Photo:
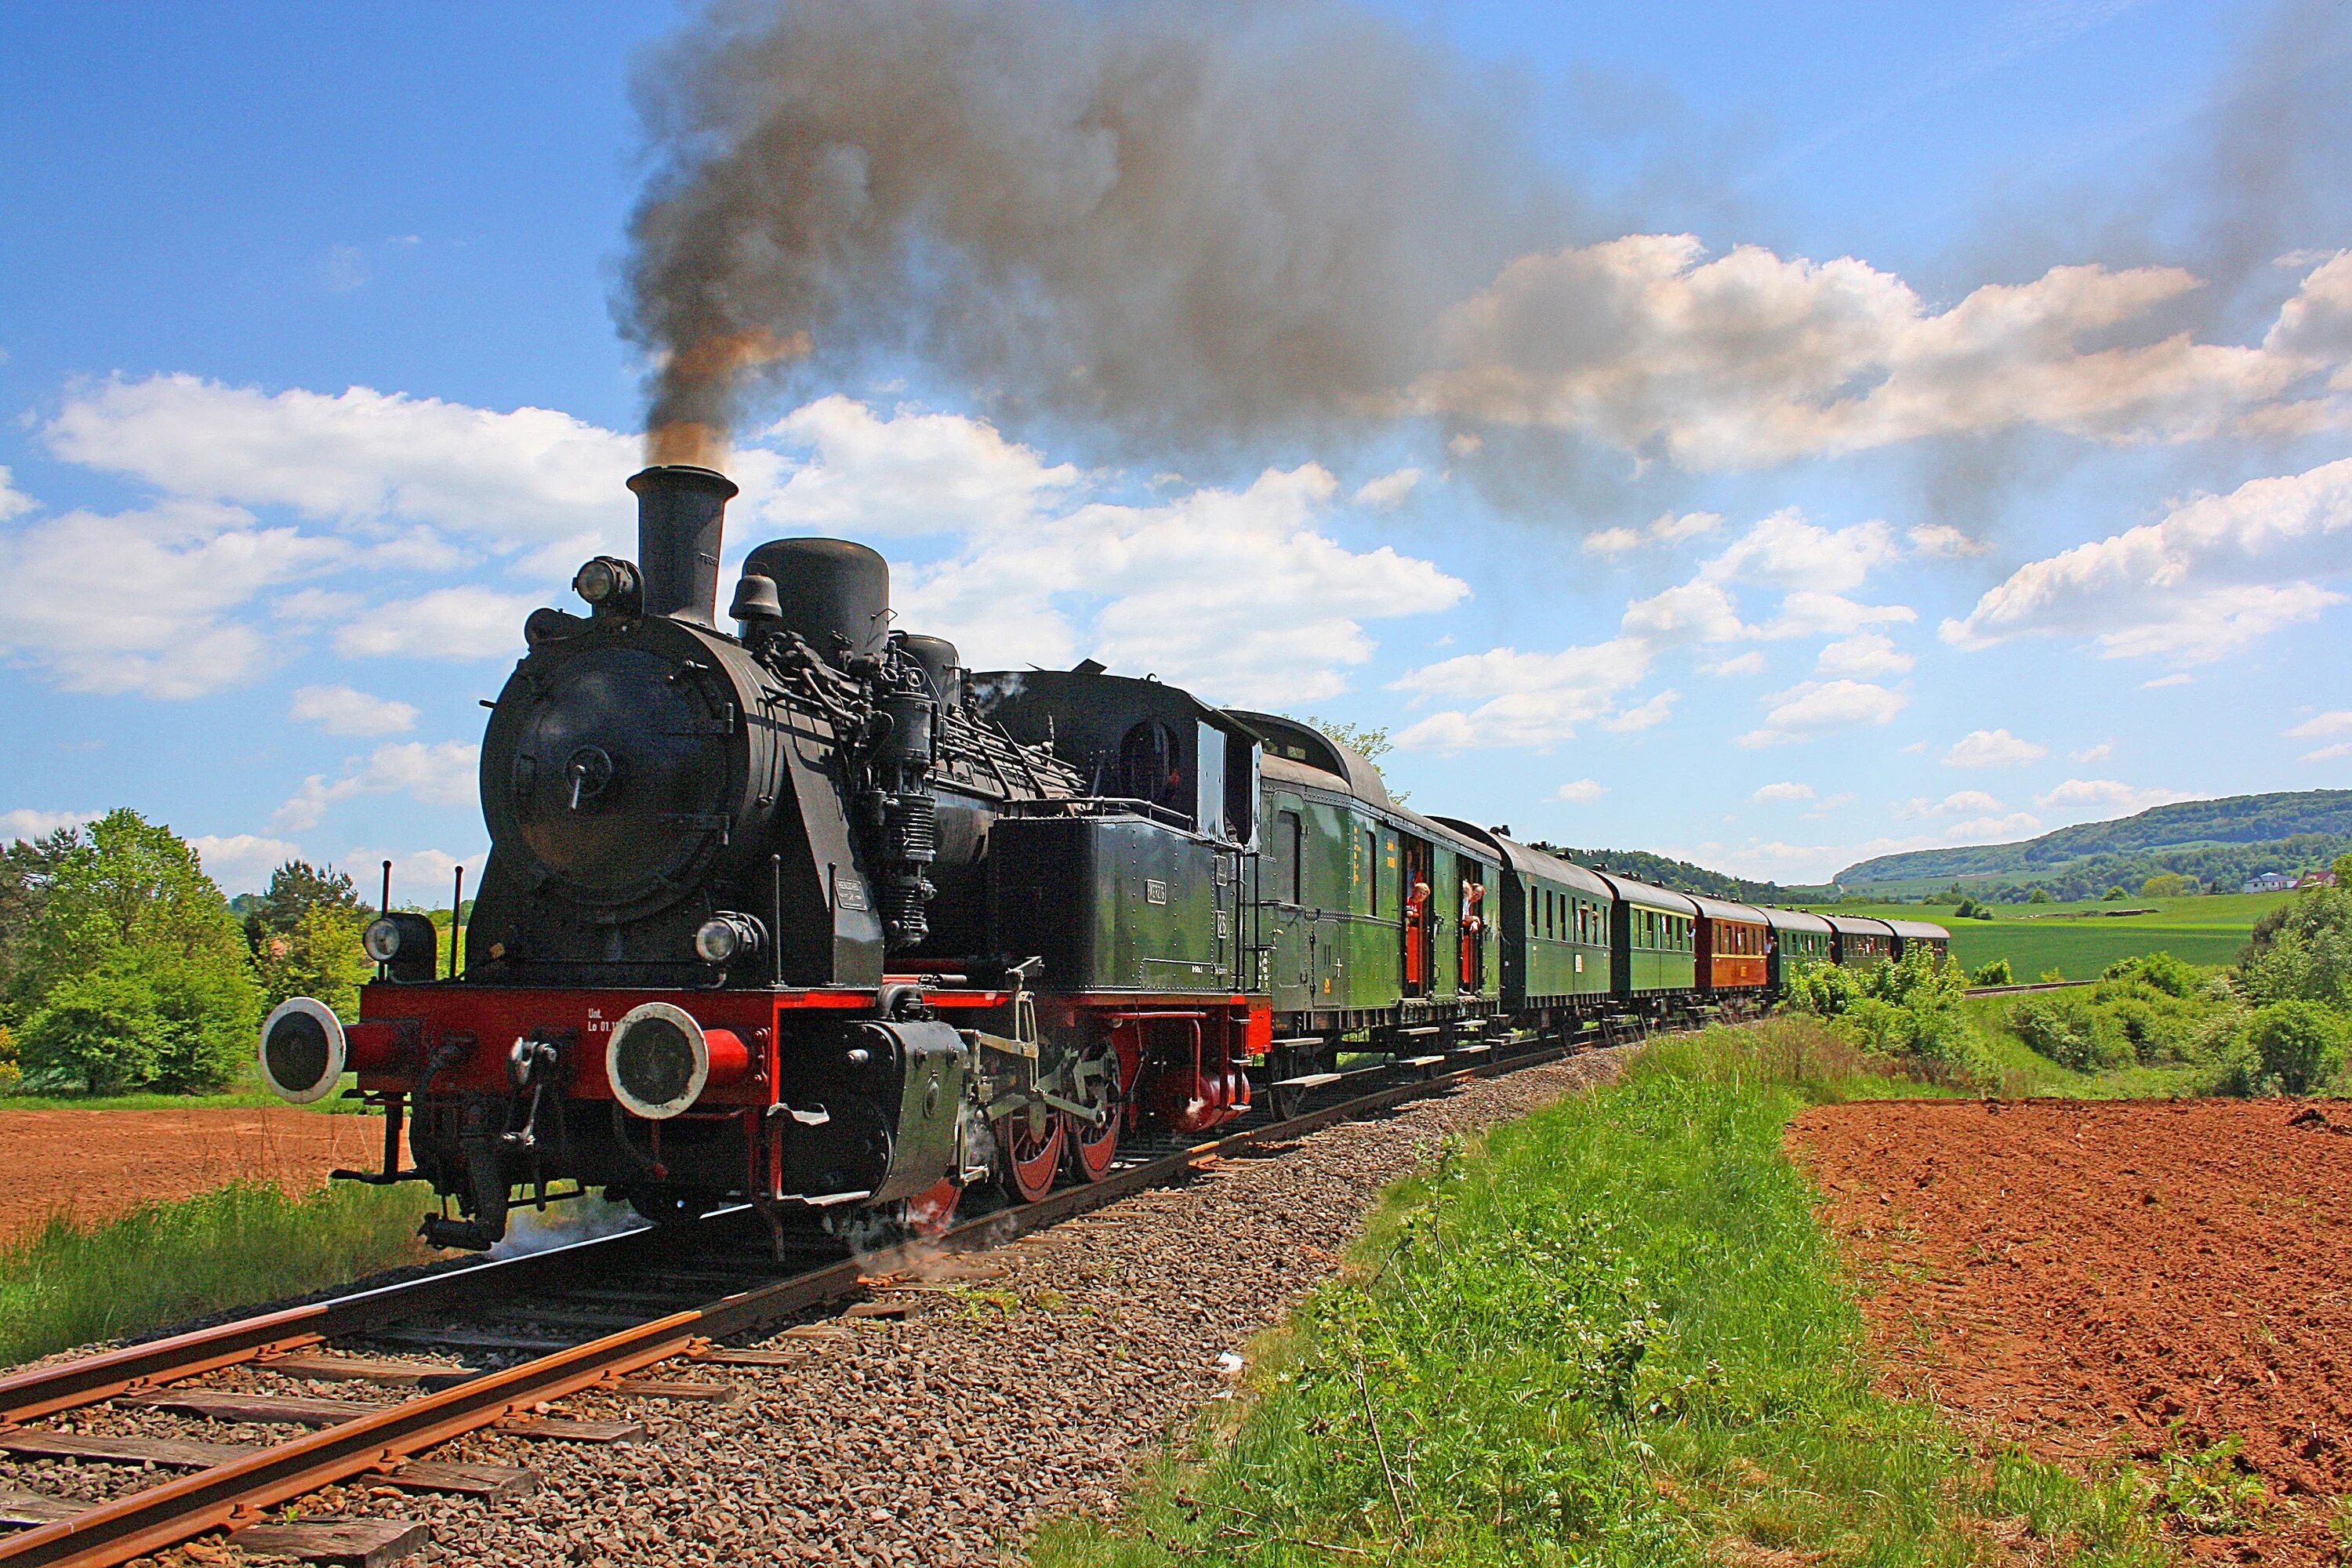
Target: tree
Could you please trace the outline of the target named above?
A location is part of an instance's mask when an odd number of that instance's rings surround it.
[[[2008,958],[2001,958],[1991,961],[1979,967],[1971,976],[1971,984],[1980,987],[2010,985],[2015,984],[2013,970]]]
[[[75,829],[59,828],[36,840],[18,839],[0,851],[0,1016],[21,1016],[7,1005],[15,993],[15,977],[21,968],[32,928],[37,923],[60,861],[79,839]]]
[[[2330,867],[2331,872],[2340,886],[2352,886],[2352,850],[2336,857]]]
[[[2126,889],[2119,884],[2110,886],[2102,896],[2102,901],[2123,901],[2129,896]]]
[[[328,865],[316,868],[296,858],[277,867],[265,891],[254,901],[244,921],[247,942],[258,955],[267,933],[288,934],[297,930],[312,909],[323,907],[364,918],[364,907],[358,898],[352,877]]]
[[[121,808],[68,838],[56,858],[9,985],[12,1007],[26,1022],[19,1050],[26,1079],[93,1089],[144,1084],[183,1091],[212,1088],[228,1080],[247,1053],[259,1012],[259,997],[240,930],[193,849],[166,827]]]
[[[2191,879],[2179,873],[2167,871],[2149,876],[2141,884],[2141,896],[2150,898],[2174,898],[2187,896],[2196,891],[2196,885]]]
[[[306,995],[323,1002],[349,1022],[357,1018],[358,989],[370,979],[373,968],[361,943],[368,920],[365,912],[321,901],[303,913],[290,931],[267,934],[254,959],[267,1005],[272,1006],[292,996]]]
[[[265,892],[254,901],[245,919],[245,932],[268,1006],[296,995],[309,995],[325,1003],[348,1020],[356,1017],[357,988],[368,979],[371,967],[360,944],[369,917],[348,874],[292,858],[277,868]]]
[[[2053,902],[2053,900],[2048,889],[2043,887],[2035,887],[2026,901],[2030,903],[2038,904]]]
[[[2352,888],[2322,888],[2305,891],[2261,916],[2239,961],[2239,974],[2248,996],[2257,1004],[2302,999],[2340,1007],[2352,1007]]]

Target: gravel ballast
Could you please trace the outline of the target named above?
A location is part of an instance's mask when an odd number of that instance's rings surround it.
[[[937,1259],[937,1288],[880,1292],[913,1307],[908,1319],[847,1319],[835,1329],[761,1342],[796,1353],[787,1366],[663,1365],[655,1376],[731,1384],[739,1397],[720,1405],[586,1395],[562,1401],[562,1416],[625,1416],[647,1426],[644,1440],[618,1446],[536,1442],[487,1431],[435,1449],[432,1458],[530,1466],[543,1478],[535,1494],[493,1504],[356,1487],[334,1489],[304,1510],[407,1518],[429,1523],[434,1543],[412,1562],[532,1564],[724,1564],[801,1561],[866,1565],[1003,1563],[1042,1519],[1076,1510],[1111,1511],[1134,1463],[1232,1384],[1231,1360],[1336,1266],[1384,1185],[1431,1161],[1444,1136],[1469,1134],[1616,1076],[1630,1047],[1466,1084],[1378,1117],[1314,1131],[1267,1157],[1224,1161],[1181,1188],[1153,1190],[985,1253]]]

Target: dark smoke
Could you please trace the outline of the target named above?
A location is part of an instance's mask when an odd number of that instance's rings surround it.
[[[1530,121],[1517,94],[1388,23],[1322,0],[772,0],[722,5],[642,67],[637,88],[658,171],[633,221],[623,326],[658,358],[648,428],[696,437],[733,426],[748,396],[824,384],[906,353],[957,376],[1003,418],[1066,416],[1137,450],[1182,450],[1336,428],[1380,414],[1430,361],[1432,326],[1444,309],[1484,286],[1511,254],[1568,239],[1570,205],[1516,128]]]

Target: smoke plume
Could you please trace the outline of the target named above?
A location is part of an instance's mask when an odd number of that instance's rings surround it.
[[[1521,249],[1561,241],[1570,205],[1523,141],[1514,96],[1381,20],[1318,0],[773,0],[724,5],[644,64],[637,89],[658,166],[633,223],[623,324],[656,361],[648,424],[662,456],[681,457],[730,428],[747,395],[829,382],[898,353],[915,355],[973,387],[1000,418],[1065,416],[1136,449],[1193,450],[1241,437],[1315,433],[1386,412],[1430,360],[1433,322]]]

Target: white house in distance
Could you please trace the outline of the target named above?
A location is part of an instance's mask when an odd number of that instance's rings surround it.
[[[2242,892],[2252,894],[2291,890],[2295,885],[2295,879],[2292,875],[2282,872],[2268,872],[2249,879],[2243,884]]]

